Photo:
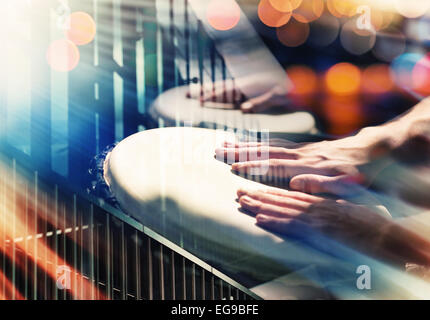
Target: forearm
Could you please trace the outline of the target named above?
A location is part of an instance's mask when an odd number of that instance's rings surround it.
[[[426,238],[421,236],[416,230],[407,227],[398,221],[397,223],[391,223],[384,228],[383,229],[377,250],[380,256],[384,256],[390,259],[398,262],[402,264],[409,263],[413,263],[425,266],[430,268],[430,243]]]
[[[371,146],[376,145],[380,143],[391,150],[393,150],[399,147],[409,139],[416,136],[430,134],[430,98],[427,98],[412,108],[412,109],[396,118],[382,125],[373,127],[368,127],[363,129],[356,135],[352,137],[356,143],[360,143]]]

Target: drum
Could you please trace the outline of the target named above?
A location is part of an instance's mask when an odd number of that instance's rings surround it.
[[[236,193],[240,187],[261,188],[265,186],[232,173],[229,165],[214,158],[214,148],[226,139],[233,139],[232,134],[220,131],[198,128],[185,128],[173,127],[145,131],[131,136],[120,142],[106,158],[104,169],[105,180],[124,211],[164,237],[214,266],[222,267],[222,271],[250,286],[273,279],[288,273],[290,269],[316,262],[325,257],[314,250],[286,241],[278,236],[255,225],[255,218],[239,210]]]
[[[236,194],[237,190],[242,187],[259,189],[267,187],[260,183],[246,179],[233,173],[229,165],[214,158],[214,149],[225,141],[234,139],[235,135],[226,131],[197,128],[172,127],[144,131],[133,135],[120,142],[108,155],[104,163],[104,177],[122,210],[149,228],[255,292],[264,298],[328,298],[327,292],[343,298],[386,298],[400,294],[393,280],[404,276],[398,271],[339,243],[324,240],[322,246],[309,245],[283,237],[260,228],[255,223],[255,218],[240,210]],[[372,277],[378,280],[378,288],[359,293],[355,285],[358,276],[355,271],[359,265],[369,265],[372,269]],[[408,278],[401,287],[407,289],[412,280]],[[384,290],[393,286],[392,292]]]
[[[268,131],[273,136],[282,136],[283,133],[315,133],[315,120],[312,115],[306,112],[300,112],[286,113],[285,111],[273,110],[266,113],[258,114],[244,114],[241,110],[235,109],[229,104],[225,104],[221,102],[205,102],[203,107],[199,100],[187,98],[189,86],[183,86],[166,91],[157,98],[150,109],[150,114],[153,119],[162,122],[164,126],[186,125],[189,126],[207,128],[228,128],[249,131]]]
[[[306,273],[307,283],[312,282],[310,289],[314,297],[315,291],[325,282],[312,276],[321,275],[321,268],[330,270],[336,265],[336,276],[347,274],[345,282],[348,287],[354,282],[355,273],[351,273],[359,256],[361,263],[367,260],[355,252],[335,243],[335,255],[283,237],[260,228],[255,223],[255,218],[240,210],[236,194],[237,190],[242,187],[261,189],[267,187],[255,181],[248,180],[231,172],[230,166],[214,157],[214,149],[224,141],[234,139],[236,135],[224,131],[199,128],[172,127],[145,131],[133,135],[120,142],[108,155],[104,163],[104,177],[122,210],[136,219],[146,226],[249,288],[256,287],[259,293],[264,296],[264,290],[272,292],[273,282],[284,278],[289,274],[301,274],[300,270],[308,270],[314,266],[318,266],[320,272]],[[269,287],[261,286],[265,283],[269,283]]]

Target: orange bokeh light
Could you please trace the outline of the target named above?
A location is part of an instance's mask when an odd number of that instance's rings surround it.
[[[347,98],[328,96],[324,102],[324,116],[328,124],[328,133],[336,135],[342,135],[349,134],[363,126],[364,120],[362,105],[358,99],[352,98]]]
[[[334,16],[339,18],[342,17],[342,13],[338,12],[334,3],[335,0],[327,0],[327,3],[326,1],[328,11]]]
[[[241,12],[240,8],[236,2],[232,0],[212,0],[207,7],[206,16],[209,23],[214,29],[221,31],[225,31],[229,30],[233,28],[237,25],[240,20]]]
[[[84,12],[75,12],[70,15],[66,21],[66,25],[70,27],[69,28],[66,33],[67,38],[77,45],[85,45],[89,43],[94,40],[96,33],[96,24],[93,18],[88,14]]]
[[[297,65],[298,66],[293,66],[287,69],[287,73],[290,79],[293,84],[293,88],[291,92],[292,95],[307,95],[314,94],[317,89],[318,78],[314,71],[310,68],[305,66],[301,66]]]
[[[80,53],[78,48],[72,41],[65,39],[60,39],[52,42],[47,51],[46,58],[48,63],[52,69],[61,72],[67,72],[72,70],[76,68],[79,62],[80,58]]]
[[[353,0],[332,0],[331,3],[334,8],[335,8],[336,12],[342,15],[342,16],[351,17],[357,14],[357,10],[359,6],[358,2]]]
[[[361,73],[360,69],[356,66],[349,63],[340,63],[331,67],[326,74],[325,79],[325,83],[327,88],[329,92],[335,95],[342,96],[354,95],[358,93],[360,89],[361,81]]]
[[[275,10],[282,12],[291,12],[294,10],[299,7],[302,2],[302,0],[268,0],[270,1],[270,3]],[[306,0],[304,1],[308,1],[310,0]]]
[[[258,15],[261,21],[266,25],[270,27],[280,27],[286,24],[290,19],[293,13],[289,12],[285,13],[279,11],[272,7],[271,3],[267,0],[261,0],[258,7]]]
[[[427,56],[418,61],[418,62],[413,69],[412,73],[412,77],[413,87],[416,92],[422,95],[426,96],[430,96],[430,55]]]
[[[277,28],[277,36],[280,42],[286,46],[291,47],[296,47],[301,45],[306,42],[310,32],[310,26],[306,23],[302,23],[294,19],[292,19],[289,23],[281,27]]]
[[[362,78],[362,86],[364,91],[371,94],[384,94],[389,92],[394,89],[394,85],[393,81],[391,77],[391,72],[389,66],[385,64],[376,64],[368,67],[363,71]]]
[[[301,2],[303,3],[293,12],[293,17],[300,22],[304,23],[308,23],[320,18],[324,10],[324,1],[322,0],[308,0],[308,1]]]

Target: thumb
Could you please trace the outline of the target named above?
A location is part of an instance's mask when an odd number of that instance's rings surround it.
[[[359,181],[359,179],[355,179],[352,177],[344,175],[340,176],[324,176],[308,174],[304,174],[293,177],[290,182],[290,188],[294,190],[312,194],[321,193],[327,193],[339,195],[343,195],[350,194],[354,191],[354,187]]]
[[[273,93],[272,92],[268,92],[260,96],[253,98],[252,98],[241,104],[241,110],[246,113],[253,112],[261,112],[271,108],[274,107]]]

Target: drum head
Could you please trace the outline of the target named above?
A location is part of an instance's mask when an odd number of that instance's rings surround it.
[[[286,133],[315,133],[315,120],[312,115],[306,112],[295,112],[289,113],[274,111],[258,114],[245,114],[241,111],[222,104],[223,103],[209,102],[205,103],[206,107],[202,107],[199,100],[187,98],[188,86],[184,86],[169,90],[159,96],[151,107],[150,112],[151,117],[156,121],[161,120],[165,126],[186,125],[205,128],[228,128],[258,131],[258,132],[266,130],[273,134]]]

